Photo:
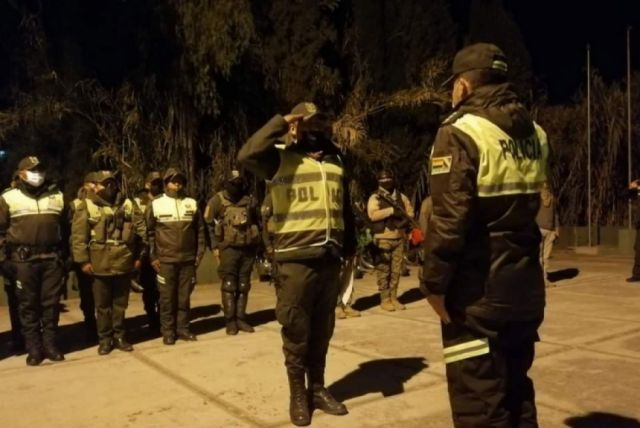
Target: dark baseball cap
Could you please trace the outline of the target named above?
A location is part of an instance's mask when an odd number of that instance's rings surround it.
[[[24,158],[20,161],[18,165],[18,169],[19,171],[26,170],[30,170],[35,168],[36,167],[41,165],[41,163],[38,157],[34,156],[29,156]]]
[[[96,183],[103,183],[109,180],[117,181],[114,172],[107,170],[102,170],[93,173],[94,179]]]
[[[154,181],[158,180],[162,180],[162,177],[160,172],[156,171],[153,171],[148,174],[147,175],[145,181],[147,183],[151,183]]]
[[[313,119],[316,120],[328,120],[328,116],[323,112],[319,110],[315,103],[309,102],[301,102],[294,107],[291,111],[291,115],[303,115],[302,119],[305,123]]]
[[[452,68],[452,75],[443,84],[443,86],[450,84],[459,74],[472,70],[485,69],[492,69],[506,74],[508,70],[507,60],[506,56],[502,50],[494,44],[486,43],[476,43],[463,48],[455,55]]]
[[[164,175],[163,179],[165,183],[170,181],[175,178],[181,177],[186,184],[187,178],[184,172],[183,172],[177,168],[168,168]]]

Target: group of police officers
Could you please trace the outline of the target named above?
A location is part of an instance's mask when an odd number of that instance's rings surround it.
[[[267,233],[260,234],[258,204],[247,190],[240,173],[234,170],[200,215],[197,202],[185,194],[187,175],[175,168],[148,174],[144,188],[133,201],[124,197],[113,171],[98,171],[88,174],[76,200],[67,209],[60,191],[46,179],[43,165],[37,157],[28,157],[19,162],[15,185],[0,196],[0,263],[19,308],[11,313],[13,323],[20,323],[29,365],[65,359],[56,344],[59,303],[66,257],[73,259],[88,334],[97,336],[101,356],[117,349],[129,351],[124,322],[132,275],[137,273],[150,328],[159,328],[164,345],[196,340],[189,327],[190,296],[205,248],[205,234],[209,234],[221,281],[221,297],[227,335],[255,331],[245,317],[256,251],[264,237],[276,269],[276,320],[281,324],[285,365],[290,387],[290,419],[297,426],[309,425],[313,408],[335,415],[348,414],[346,406],[335,399],[325,386],[326,355],[333,332],[344,260],[353,260],[357,247],[354,216],[348,186],[349,178],[343,152],[332,142],[331,120],[309,101],[296,105],[290,113],[273,117],[245,143],[238,155],[240,165],[267,183],[268,200],[261,212],[268,215]],[[455,427],[537,427],[533,382],[526,376],[534,357],[534,348],[545,305],[545,281],[539,260],[541,236],[536,222],[542,185],[545,181],[548,150],[545,132],[530,117],[507,81],[507,60],[499,47],[481,42],[462,49],[453,60],[453,112],[440,127],[430,158],[430,194],[420,288],[442,322],[444,358]],[[405,309],[397,297],[408,225],[415,214],[407,197],[400,192],[390,171],[378,174],[378,187],[366,205],[376,251],[376,266],[381,308],[387,312]],[[358,316],[358,312],[348,308],[342,315]]]

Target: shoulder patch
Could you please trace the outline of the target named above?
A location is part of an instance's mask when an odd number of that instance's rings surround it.
[[[436,157],[432,158],[431,163],[431,175],[435,175],[446,174],[450,172],[451,168],[452,160],[452,155],[444,156]]]

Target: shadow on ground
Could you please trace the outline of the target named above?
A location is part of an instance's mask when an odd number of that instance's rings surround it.
[[[220,305],[211,305],[203,308],[216,307],[215,311],[204,312],[206,311],[198,312],[198,308],[192,310],[192,316],[191,329],[194,334],[198,335],[219,330],[224,328],[226,324],[221,309]],[[266,309],[247,314],[247,320],[249,324],[255,327],[275,320],[275,314],[274,309]],[[201,314],[197,318],[194,314]]]
[[[569,268],[565,269],[554,271],[548,273],[548,280],[551,282],[555,282],[563,280],[573,279],[579,275],[579,269],[573,268]]]
[[[570,417],[564,421],[566,426],[574,428],[640,428],[640,422],[636,419],[614,414],[598,412],[593,412],[583,416]]]
[[[408,357],[406,358],[397,358],[373,360],[360,364],[358,368],[332,384],[329,388],[330,392],[340,401],[344,401],[371,393],[379,393],[386,397],[400,394],[404,392],[404,383],[429,366],[423,357]]]

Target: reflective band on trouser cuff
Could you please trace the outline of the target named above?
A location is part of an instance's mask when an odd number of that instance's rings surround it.
[[[470,341],[444,348],[443,351],[445,364],[447,364],[474,357],[487,354],[490,352],[488,339],[484,338]]]
[[[156,278],[157,278],[157,282],[160,284],[166,284],[166,282],[165,278],[159,275],[157,275]]]

